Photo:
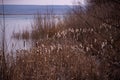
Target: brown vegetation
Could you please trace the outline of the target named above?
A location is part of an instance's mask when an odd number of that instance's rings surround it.
[[[22,39],[27,39],[25,40],[30,39],[30,32],[26,30],[21,31],[23,32],[18,31],[20,32],[13,32],[12,37],[12,38],[19,39],[17,40]]]
[[[54,40],[44,40],[46,41],[41,41],[42,44],[36,48],[31,49],[30,52],[26,51],[19,51],[17,54],[16,58],[16,62],[10,64],[13,64],[11,65],[9,70],[13,69],[12,70],[12,72],[10,71],[8,71],[12,73],[12,75],[10,75],[11,79],[12,80],[21,80],[23,79],[28,80],[32,79],[30,80],[59,80],[57,79],[64,80],[77,80],[86,79],[93,80],[93,77],[95,80],[99,80],[99,64],[96,59],[96,58],[85,54],[85,52],[80,49],[78,44],[71,41],[62,42],[64,43],[62,44]],[[11,59],[9,60],[8,58],[8,61],[11,61]]]
[[[57,15],[55,15],[51,12],[49,12],[45,15],[41,15],[39,12],[35,17],[35,21],[32,28],[31,38],[34,40],[34,39],[39,40],[40,39],[49,38],[53,36],[55,36],[53,35],[59,31],[59,30],[63,28],[62,26],[61,28],[62,24],[60,20],[59,19],[59,24],[58,21],[57,23],[58,19],[54,17]]]
[[[47,15],[43,17],[40,14],[36,16],[34,25],[33,26],[33,30],[31,34],[32,38],[37,40],[34,47],[32,47],[30,51],[23,50],[19,51],[19,49],[16,53],[16,57],[11,56],[7,56],[6,60],[7,64],[7,68],[6,73],[7,77],[6,80],[120,80],[120,75],[119,77],[120,69],[120,54],[119,56],[120,50],[120,32],[119,25],[120,27],[119,12],[120,14],[119,9],[120,8],[119,4],[115,2],[116,3],[106,2],[105,0],[101,0],[104,2],[96,3],[100,1],[98,0],[92,0],[95,2],[91,2],[92,6],[85,11],[80,7],[82,6],[75,6],[72,10],[61,22],[56,24],[52,15]],[[115,9],[117,5],[118,9]]]

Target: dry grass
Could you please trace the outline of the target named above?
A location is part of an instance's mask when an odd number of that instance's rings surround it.
[[[33,24],[32,30],[31,37],[34,41],[35,38],[37,40],[46,38],[50,38],[54,36],[54,34],[61,30],[63,30],[63,27],[60,26],[62,26],[62,22],[54,17],[57,15],[55,15],[50,12],[49,12],[45,15],[41,15],[39,12],[35,17],[35,22]]]
[[[73,10],[73,12],[66,16],[63,20],[64,21],[57,24],[56,24],[52,15],[45,15],[43,19],[41,15],[37,15],[34,25],[33,30],[31,35],[32,39],[36,39],[37,41],[34,45],[30,50],[31,51],[21,50],[16,52],[16,57],[11,56],[7,56],[7,67],[6,74],[8,78],[5,79],[8,80],[118,80],[120,79],[119,75],[120,71],[120,58],[119,54],[120,48],[119,49],[120,44],[119,29],[114,26],[118,25],[119,25],[119,20],[117,24],[116,22],[117,18],[110,18],[110,23],[106,16],[104,15],[109,14],[110,9],[109,7],[107,12],[106,8],[108,7],[101,6],[103,10],[105,8],[106,12],[100,11],[102,12],[98,13],[97,18],[92,16],[90,15],[92,15],[96,16],[94,12],[100,12],[96,10],[99,8],[100,10],[102,9],[98,7],[100,6],[94,6],[95,10],[91,10],[87,12],[86,13],[82,12],[80,8]],[[99,19],[99,14],[102,19]],[[115,20],[115,25],[114,24],[113,26],[114,22]]]
[[[20,32],[13,32],[12,37],[12,38],[19,39],[17,40],[22,39],[26,39],[26,40],[30,39],[30,32],[26,30],[21,31],[23,32],[18,31]]]
[[[15,59],[14,63],[11,63],[12,65],[10,69],[12,72],[11,80],[60,80],[81,80],[86,79],[93,80],[99,80],[100,75],[99,70],[99,64],[96,59],[95,57],[90,56],[86,55],[86,54],[83,50],[79,48],[79,44],[76,43],[76,44],[71,41],[67,41],[62,44],[61,45],[58,41],[52,40],[46,40],[44,41],[40,41],[42,44],[36,47],[29,51],[23,51],[25,50],[18,51],[16,58],[16,61]],[[8,61],[14,62],[10,59]]]

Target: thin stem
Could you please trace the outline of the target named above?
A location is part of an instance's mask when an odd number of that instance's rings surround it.
[[[5,12],[4,5],[4,1],[2,0],[2,4],[3,14],[2,13],[3,17],[3,29],[2,42],[2,51],[3,49],[2,54],[2,79],[5,79],[5,72],[6,68],[5,70],[6,66],[5,55]]]

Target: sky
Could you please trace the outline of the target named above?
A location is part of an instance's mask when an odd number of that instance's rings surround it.
[[[3,0],[4,2],[4,4],[12,5],[16,4],[14,5],[70,5],[74,4],[75,1],[80,1],[81,4],[82,2],[83,6],[85,4],[85,0]],[[2,0],[0,0],[0,4],[2,4]]]

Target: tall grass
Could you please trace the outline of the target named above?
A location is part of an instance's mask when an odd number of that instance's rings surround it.
[[[54,36],[55,33],[59,31],[57,30],[60,30],[60,25],[62,25],[60,20],[58,20],[58,19],[55,14],[54,14],[51,12],[47,12],[47,14],[43,15],[42,16],[39,12],[35,17],[35,22],[33,24],[31,36],[32,39],[40,40],[39,39],[49,38],[53,36]],[[59,26],[58,24],[59,21]]]
[[[120,46],[118,39],[119,41],[120,39],[119,35],[120,29],[116,26],[119,25],[120,25],[120,20],[118,20],[119,15],[118,14],[120,13],[119,10],[120,7],[118,5],[120,4],[115,2],[110,0],[111,1],[106,2],[105,0],[101,0],[101,3],[99,3],[99,0],[93,0],[92,6],[86,11],[83,10],[81,6],[77,6],[77,8],[72,9],[72,11],[66,20],[67,22],[66,27],[70,27],[74,29],[80,29],[78,37],[77,36],[78,40],[76,40],[80,43],[82,43],[83,48],[88,55],[97,57],[97,58],[100,62],[101,63],[101,68],[106,68],[107,69],[103,70],[101,69],[101,75],[102,80],[106,80],[107,79],[112,80],[116,79],[119,80],[120,78],[119,76],[120,68],[117,67],[120,66],[119,60],[120,56],[118,56],[119,54],[120,49],[117,47],[114,46]],[[103,67],[102,66],[103,64],[105,66]],[[110,12],[113,11],[113,13]],[[117,43],[119,44],[114,44]],[[118,8],[116,8],[117,6]]]
[[[59,80],[57,79],[64,80],[81,80],[86,79],[93,80],[99,80],[99,64],[96,59],[96,58],[85,54],[85,52],[79,48],[79,44],[73,42],[69,40],[66,41],[61,44],[58,41],[54,40],[46,40],[40,42],[43,43],[36,48],[31,49],[29,53],[29,51],[19,51],[17,54],[16,59],[14,63],[11,63],[10,70],[12,69],[12,77],[10,74],[11,80],[21,80],[23,79],[28,80],[32,79],[30,80]],[[8,58],[8,61],[13,62],[12,59]]]
[[[119,36],[120,32],[118,27],[116,26],[120,25],[119,22],[118,18],[114,17],[111,17],[111,15],[115,15],[114,16],[118,15],[118,10],[115,10],[114,14],[110,14],[109,12],[115,8],[115,4],[111,3],[101,3],[98,5],[96,2],[94,6],[93,4],[87,11],[83,11],[80,6],[74,7],[68,15],[64,17],[63,21],[56,23],[54,16],[52,13],[48,13],[44,16],[43,17],[40,13],[36,16],[35,17],[35,21],[33,25],[31,36],[32,40],[37,40],[37,42],[35,42],[35,46],[30,49],[29,51],[27,50],[18,50],[16,51],[16,55],[15,59],[12,55],[7,55],[7,68],[6,73],[7,77],[6,80],[118,80],[120,79],[119,75],[120,69],[120,62],[119,64],[120,59],[119,52],[120,40]],[[110,4],[113,6],[108,7],[106,7]],[[101,12],[97,11],[101,9]],[[25,35],[27,34],[26,32]]]
[[[26,40],[30,39],[31,35],[30,37],[30,31],[24,30],[21,32],[22,31],[17,32],[13,32],[12,34],[12,38],[19,39],[17,40],[22,39],[26,39]]]

